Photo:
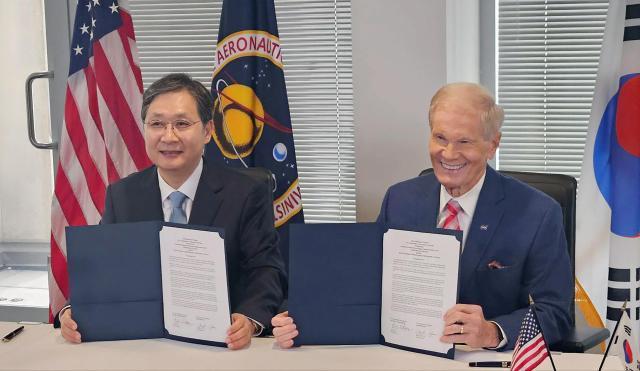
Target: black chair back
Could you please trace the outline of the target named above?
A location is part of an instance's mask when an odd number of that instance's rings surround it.
[[[265,168],[259,167],[251,167],[247,168],[243,167],[237,168],[231,168],[231,169],[253,178],[253,179],[268,185],[270,199],[273,201],[273,191],[275,184],[275,180],[272,175],[271,171]]]
[[[560,204],[563,215],[564,228],[567,241],[567,245],[572,271],[572,277],[575,277],[575,241],[576,219],[576,203],[577,183],[576,179],[571,176],[562,174],[535,173],[512,171],[500,171],[501,174],[515,178],[548,195]],[[570,309],[571,317],[571,326],[575,325],[575,300],[572,300]]]

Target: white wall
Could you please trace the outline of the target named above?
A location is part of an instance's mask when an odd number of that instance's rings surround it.
[[[458,82],[462,81],[479,83],[480,71],[480,39],[486,36],[481,34],[479,13],[481,4],[476,0],[450,0],[446,2],[446,55],[447,83]],[[485,7],[490,2],[485,1]]]
[[[352,0],[353,59],[356,153],[357,219],[360,222],[375,220],[385,191],[390,185],[415,176],[423,169],[430,166],[427,148],[428,125],[427,120],[428,101],[433,94],[447,80],[446,55],[446,0]]]
[[[52,182],[52,167],[51,152],[47,150],[36,150],[28,141],[26,119],[25,84],[26,77],[33,72],[46,70],[45,45],[43,26],[43,1],[39,0],[3,1],[0,22],[3,26],[3,31],[0,35],[0,44],[3,54],[0,60],[0,71],[3,71],[3,81],[0,85],[0,111],[3,115],[2,120],[2,132],[0,136],[0,242],[45,242],[49,240],[50,228],[50,210]],[[37,138],[42,142],[49,142],[50,140],[47,82],[39,79],[34,85],[35,118]]]

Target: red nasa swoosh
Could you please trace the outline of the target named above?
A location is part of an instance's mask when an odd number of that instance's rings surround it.
[[[226,98],[237,105],[240,110],[279,131],[286,133],[292,133],[292,129],[285,126],[278,122],[271,116],[266,112],[264,113],[264,117],[257,115],[250,109],[229,96],[222,91],[218,92]]]

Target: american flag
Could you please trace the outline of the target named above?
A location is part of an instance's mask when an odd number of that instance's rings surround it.
[[[533,307],[530,307],[523,320],[513,354],[511,364],[511,370],[516,371],[524,371],[533,370],[548,357],[550,357],[543,335],[534,312]]]
[[[98,224],[103,210],[106,185],[151,164],[145,152],[140,115],[142,100],[142,80],[138,60],[132,19],[122,0],[79,0],[77,4],[70,55],[70,65],[65,100],[64,119],[61,132],[58,163],[52,207],[51,268],[49,275],[50,305],[50,321],[69,298],[65,234],[65,226],[72,226]]]

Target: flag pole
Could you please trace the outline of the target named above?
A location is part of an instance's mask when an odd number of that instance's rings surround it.
[[[543,327],[542,324],[537,315],[537,312],[535,307],[535,303],[531,295],[529,295],[530,305],[531,306],[534,317],[540,329],[541,334],[543,338],[543,341],[545,345],[545,347],[549,356],[549,359],[551,363],[553,371],[557,371],[553,360],[551,350],[550,352],[549,346],[544,335]]]
[[[614,328],[613,332],[604,354],[601,362],[599,366],[598,371],[601,371],[607,356],[609,352],[615,336],[616,336],[619,325],[621,321],[623,315],[626,310],[627,305],[627,301],[626,299],[621,308],[620,315],[620,316],[617,321]]]

